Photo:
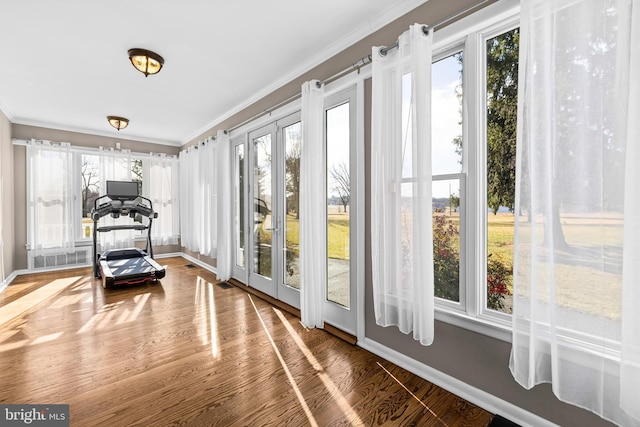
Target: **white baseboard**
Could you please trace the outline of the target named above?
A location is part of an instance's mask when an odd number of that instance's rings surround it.
[[[6,288],[18,275],[16,272],[12,272],[11,274],[0,283],[0,293],[2,293]]]
[[[433,368],[366,337],[363,341],[358,342],[359,346],[436,385],[486,410],[510,420],[522,426],[549,427],[557,427],[557,425],[541,417],[477,388]]]
[[[195,258],[189,255],[184,253],[181,253],[177,256],[180,256],[186,259],[192,263],[197,265],[207,270],[212,273],[217,275],[217,269],[214,267]]]
[[[174,257],[184,257],[184,254],[181,252],[175,252],[171,253],[155,254],[154,255],[153,259],[158,259]]]

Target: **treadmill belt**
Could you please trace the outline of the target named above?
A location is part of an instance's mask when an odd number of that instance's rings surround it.
[[[154,269],[154,267],[146,261],[144,257],[139,257],[137,258],[132,258],[116,260],[111,260],[107,261],[109,267],[113,276],[117,278],[118,277],[135,275],[151,273]]]

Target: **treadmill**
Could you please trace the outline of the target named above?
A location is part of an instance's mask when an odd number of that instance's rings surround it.
[[[157,218],[157,212],[153,211],[151,199],[138,195],[138,183],[133,181],[106,181],[106,195],[99,197],[95,200],[91,214],[93,221],[93,245],[94,277],[102,279],[102,287],[109,288],[119,285],[131,285],[144,283],[150,280],[157,281],[165,276],[165,269],[154,260],[151,239],[151,228],[153,219]],[[101,254],[97,254],[97,233],[114,232],[119,230],[147,230],[147,241],[145,250],[134,248],[108,250]],[[132,224],[105,226],[98,226],[98,221],[109,214],[112,218],[127,217],[135,218],[138,214],[149,218],[148,225],[138,223]]]

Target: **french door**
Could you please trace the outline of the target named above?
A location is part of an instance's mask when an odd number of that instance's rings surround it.
[[[255,130],[249,133],[246,146],[239,141],[234,143],[235,225],[234,235],[236,259],[234,272],[237,277],[244,277],[247,284],[264,293],[297,308],[300,306],[299,243],[299,168],[302,131],[299,114],[295,114]]]
[[[254,130],[232,141],[234,156],[234,236],[235,258],[234,276],[253,288],[300,309],[299,229],[300,159],[302,139],[301,114],[297,113]],[[325,180],[315,183],[314,190],[327,200],[322,227],[326,233],[324,248],[311,248],[318,255],[317,262],[322,263],[327,273],[323,291],[322,310],[324,321],[356,336],[357,308],[357,277],[357,272],[358,232],[356,195],[357,178],[361,173],[356,147],[356,90],[352,89],[326,98],[324,110],[324,141],[325,155],[316,161],[323,163],[326,171]]]

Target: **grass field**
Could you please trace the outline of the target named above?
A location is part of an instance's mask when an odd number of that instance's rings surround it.
[[[328,257],[334,259],[341,259],[346,260],[350,259],[349,246],[349,214],[332,214],[328,215]],[[299,220],[295,219],[295,215],[287,215],[286,222],[287,234],[286,238],[287,242],[287,247],[290,249],[298,248],[299,244]]]
[[[554,297],[557,304],[568,309],[591,314],[605,313],[605,317],[618,318],[621,311],[621,281],[622,255],[618,248],[622,238],[622,220],[614,216],[610,218],[565,215],[562,219],[562,228],[568,246],[565,250],[556,252],[557,262],[555,266],[556,292]],[[497,254],[507,266],[513,266],[514,215],[509,213],[489,214],[487,218],[487,254]],[[349,214],[337,213],[328,215],[328,231],[329,235],[328,256],[333,259],[349,259]],[[297,248],[299,243],[299,222],[292,216],[287,216],[287,240],[290,249]],[[598,263],[600,251],[607,251],[606,264]],[[539,264],[540,275],[548,275],[546,264]],[[448,219],[457,224],[460,220],[455,214]],[[593,300],[599,301],[599,307],[593,308]],[[536,236],[536,241],[542,244],[542,236]],[[521,273],[527,275],[528,271],[523,267]],[[522,224],[523,232],[528,225]],[[543,295],[541,299],[549,298]],[[514,290],[509,286],[510,291]]]

